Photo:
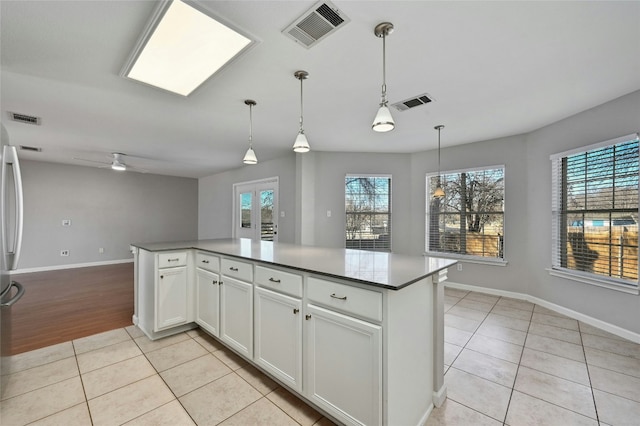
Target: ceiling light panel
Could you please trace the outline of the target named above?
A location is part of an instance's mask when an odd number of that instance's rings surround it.
[[[162,3],[155,14],[122,72],[123,76],[182,95],[187,96],[215,73],[254,44],[254,40],[223,23],[196,2],[186,2],[179,0]]]

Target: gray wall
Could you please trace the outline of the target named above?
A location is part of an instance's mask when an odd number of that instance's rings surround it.
[[[315,185],[313,189],[314,207],[313,213],[314,217],[313,226],[314,241],[316,246],[344,248],[345,244],[345,178],[347,174],[364,175],[392,175],[392,209],[391,238],[393,252],[408,253],[409,249],[407,242],[410,238],[411,230],[409,225],[411,214],[411,188],[410,155],[406,154],[344,153],[322,152],[315,152],[313,160],[313,170],[315,178]],[[327,217],[327,211],[331,211],[331,217]]]
[[[232,232],[233,184],[274,177],[279,177],[279,212],[285,211],[285,217],[278,218],[279,241],[293,243],[295,238],[295,217],[296,158],[293,152],[288,156],[269,161],[260,161],[257,165],[243,166],[236,169],[199,179],[198,196],[198,239],[223,238],[231,238]]]
[[[551,239],[550,154],[636,132],[640,129],[640,91],[638,91],[527,134],[442,149],[441,157],[442,171],[498,165],[505,165],[505,267],[464,262],[462,271],[450,270],[449,279],[453,282],[530,295],[625,329],[640,334],[640,297],[555,277],[549,276]],[[280,241],[310,243],[317,246],[344,247],[344,176],[348,173],[392,174],[393,196],[392,243],[394,252],[420,255],[424,252],[425,220],[425,174],[437,170],[437,152],[433,150],[412,154],[384,154],[313,152],[290,162],[286,159],[265,163],[267,170],[244,168],[200,180],[200,238],[227,237],[231,235],[231,187],[233,183],[280,175],[281,204],[299,212],[294,224],[287,219],[288,234]],[[290,192],[283,187],[295,182]],[[274,165],[281,166],[280,173],[274,172]],[[332,216],[328,219],[326,211],[332,210]]]
[[[529,294],[619,326],[640,334],[640,297],[550,276],[545,269],[550,266],[551,227],[551,198],[549,192],[551,188],[551,168],[550,155],[640,131],[640,90],[632,93],[528,134],[526,142],[527,178],[526,192],[530,211],[526,222],[521,224],[527,228],[526,256],[529,267],[527,277]]]
[[[21,161],[25,202],[23,250],[19,268],[23,269],[128,259],[132,258],[128,245],[133,242],[197,239],[198,179],[181,178],[128,172],[120,173],[107,169],[31,161]],[[62,227],[62,219],[71,219],[71,227]],[[70,257],[60,257],[62,248],[70,251]],[[99,248],[104,248],[104,254],[99,254]]]

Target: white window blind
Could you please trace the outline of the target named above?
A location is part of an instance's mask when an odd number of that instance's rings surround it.
[[[552,269],[564,271],[602,280],[611,284],[638,287],[638,185],[639,169],[638,134],[633,134],[590,146],[552,156]]]

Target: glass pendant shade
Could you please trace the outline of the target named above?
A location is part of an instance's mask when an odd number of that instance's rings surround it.
[[[310,147],[307,139],[306,136],[303,131],[300,131],[297,136],[293,147],[293,150],[298,153],[305,153],[310,151]]]
[[[250,146],[248,150],[247,150],[243,160],[244,165],[245,164],[257,164],[257,158],[254,151]]]
[[[395,123],[393,119],[390,111],[386,104],[382,104],[380,107],[372,125],[372,129],[377,132],[385,132],[393,130],[395,126]]]

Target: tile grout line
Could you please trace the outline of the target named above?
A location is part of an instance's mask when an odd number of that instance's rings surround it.
[[[529,324],[525,335],[525,339],[522,346],[522,350],[518,361],[513,383],[512,382],[511,390],[507,404],[503,421],[503,426],[507,426],[507,419],[512,398],[515,391],[515,384],[518,378],[518,374],[520,369],[525,347],[526,347],[526,342],[528,338],[529,334],[529,330],[531,327],[532,320],[536,305],[534,304],[529,321]]]
[[[593,404],[594,404],[594,409],[596,417],[596,420],[600,426],[601,423],[598,411],[598,406],[595,398],[595,394],[591,377],[591,374],[585,348],[580,325],[580,323],[578,320],[578,331],[580,336],[580,340],[583,354],[585,361],[585,366],[587,371],[587,375],[589,382],[589,387],[591,392]]]

